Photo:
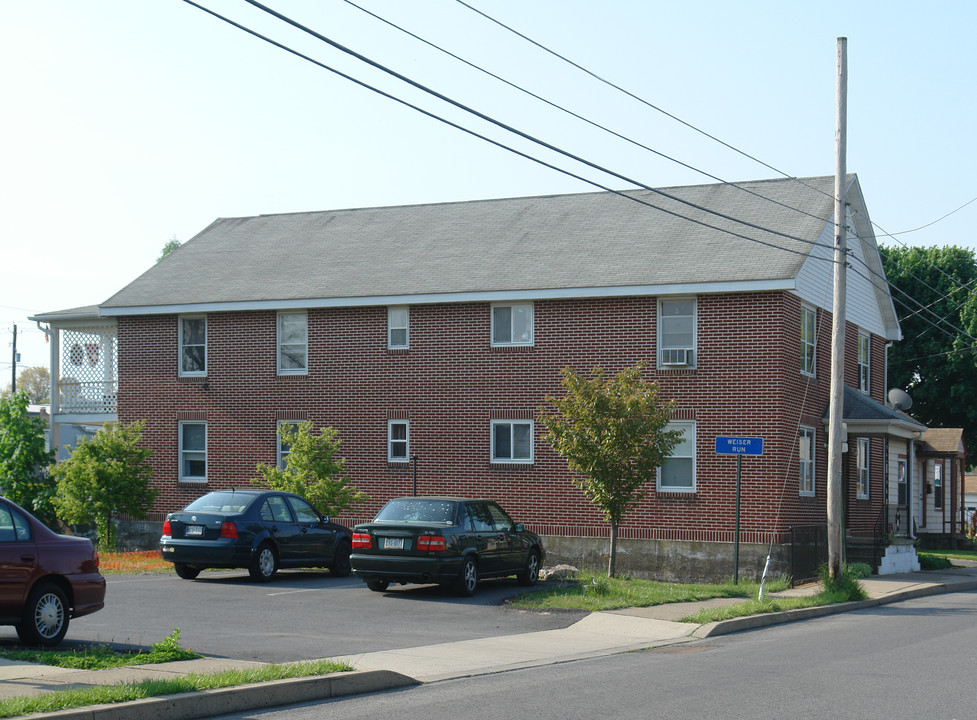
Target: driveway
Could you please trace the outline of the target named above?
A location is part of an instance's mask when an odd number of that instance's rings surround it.
[[[334,578],[325,571],[282,571],[268,584],[251,582],[246,571],[205,572],[195,581],[180,580],[175,574],[151,575],[109,575],[105,610],[72,621],[63,647],[70,648],[90,641],[147,647],[180,628],[182,645],[207,655],[272,662],[356,655],[362,653],[567,627],[587,613],[531,613],[503,607],[503,600],[526,591],[512,579],[482,582],[474,598],[460,598],[437,586],[393,586],[385,593],[373,593],[356,577]],[[17,642],[13,628],[0,628],[0,646],[14,646]]]

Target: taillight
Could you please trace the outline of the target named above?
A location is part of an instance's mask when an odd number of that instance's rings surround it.
[[[221,527],[219,538],[230,539],[238,539],[238,532],[234,523],[230,521],[224,521]]]
[[[446,539],[442,536],[420,536],[417,541],[417,549],[421,551],[425,551],[442,552],[446,550]]]
[[[100,561],[99,556],[97,550],[93,550],[93,558],[94,570],[98,572]]]
[[[372,548],[372,541],[369,533],[353,533],[352,538],[352,547],[355,549],[368,549]]]
[[[168,537],[172,535],[171,527],[170,519],[166,519],[163,524],[162,535]]]

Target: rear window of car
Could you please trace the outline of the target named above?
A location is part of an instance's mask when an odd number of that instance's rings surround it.
[[[229,492],[214,492],[203,496],[195,500],[185,507],[185,511],[222,513],[242,513],[253,501],[256,496]]]
[[[381,510],[375,518],[375,522],[392,522],[455,525],[456,503],[451,501],[404,498],[389,501]]]

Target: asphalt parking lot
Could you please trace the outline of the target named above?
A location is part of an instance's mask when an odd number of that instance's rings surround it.
[[[173,573],[154,575],[107,575],[106,609],[72,621],[62,647],[69,648],[93,642],[130,646],[150,646],[179,628],[183,645],[206,655],[270,662],[352,656],[361,653],[568,627],[586,613],[539,613],[518,611],[502,605],[504,600],[526,591],[512,579],[482,582],[474,598],[461,598],[438,586],[392,586],[386,593],[373,593],[357,577],[334,578],[326,571],[282,570],[269,584],[255,583],[242,571],[204,571],[196,581],[181,580]],[[0,626],[0,646],[18,645],[14,628]]]

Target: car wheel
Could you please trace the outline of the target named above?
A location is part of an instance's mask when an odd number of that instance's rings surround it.
[[[389,582],[385,580],[372,580],[367,582],[367,585],[370,590],[376,592],[382,592],[386,591],[389,586]]]
[[[259,582],[269,582],[278,570],[278,561],[277,556],[272,546],[268,543],[264,543],[259,546],[249,567],[249,571],[251,578]]]
[[[191,580],[195,579],[201,571],[201,568],[190,566],[183,563],[175,563],[174,568],[177,575],[182,579]]]
[[[458,594],[467,597],[474,595],[477,587],[478,579],[478,571],[476,559],[471,556],[467,556],[463,562],[462,570],[456,582],[455,587]]]
[[[517,580],[520,585],[527,586],[531,586],[535,584],[539,578],[540,562],[539,554],[534,550],[529,553],[525,568],[517,574]]]
[[[46,583],[36,587],[31,591],[24,609],[22,622],[16,626],[17,634],[23,643],[33,646],[54,646],[61,642],[67,632],[69,621],[68,603],[65,593],[55,585]]]
[[[335,552],[330,568],[330,573],[335,576],[340,577],[345,577],[349,575],[351,571],[350,555],[351,553],[351,544],[345,540],[340,542]]]

